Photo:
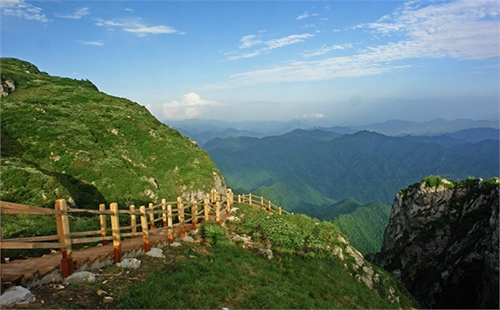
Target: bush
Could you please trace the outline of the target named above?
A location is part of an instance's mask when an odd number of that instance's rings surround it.
[[[230,240],[227,236],[227,229],[212,222],[206,222],[202,227],[202,234],[203,238],[207,240],[210,244],[215,246],[215,245],[227,242]]]

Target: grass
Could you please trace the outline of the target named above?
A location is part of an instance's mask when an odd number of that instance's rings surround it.
[[[97,209],[99,204],[117,202],[121,208],[128,208],[129,204],[146,205],[150,202],[158,202],[162,199],[175,200],[177,196],[208,192],[215,187],[215,179],[219,178],[224,183],[221,173],[207,154],[178,132],[161,123],[143,106],[126,99],[114,97],[101,92],[89,80],[80,80],[51,76],[38,70],[34,65],[13,58],[1,58],[2,80],[13,81],[17,89],[2,99],[1,112],[1,134],[0,193],[2,200],[36,206],[53,208],[55,199],[63,198],[73,202],[71,207]],[[3,233],[13,237],[27,237],[20,228],[11,231],[11,227],[29,225],[34,222],[25,221],[17,222],[15,218],[2,221]],[[35,226],[27,229],[39,230],[38,235],[42,234],[42,228]]]
[[[344,270],[342,266],[326,260],[309,261],[304,259],[268,260],[253,254],[249,251],[233,244],[223,244],[213,248],[209,255],[179,263],[173,268],[165,268],[149,272],[147,281],[139,285],[130,284],[120,293],[119,304],[121,308],[197,308],[219,308],[283,309],[318,308],[395,308],[395,306],[384,302],[374,293],[367,288],[364,288],[348,274]]]
[[[242,205],[237,205],[242,210],[237,213],[243,221],[224,227],[211,224],[203,227],[203,237],[212,244],[202,256],[197,249],[200,245],[192,245],[186,244],[175,250],[185,259],[167,260],[155,264],[155,269],[147,272],[146,281],[139,283],[128,283],[119,289],[117,295],[117,308],[140,308],[144,309],[163,308],[220,309],[224,307],[230,308],[263,309],[342,308],[363,308],[382,309],[416,306],[411,296],[392,279],[391,286],[396,287],[403,301],[401,305],[388,302],[355,278],[352,270],[344,266],[345,262],[333,255],[323,257],[307,255],[302,247],[316,243],[317,249],[326,249],[334,240],[338,239],[338,230],[328,222],[319,222],[305,216],[270,216],[266,212],[258,211]],[[269,244],[276,257],[270,260],[229,240],[226,234],[230,231],[239,234],[246,232],[255,237],[257,233],[262,244]],[[285,235],[284,239],[297,240],[294,234],[289,235],[292,230],[297,230],[302,234],[301,245],[284,241],[274,235],[273,229],[277,229]],[[164,249],[168,257],[172,249]],[[281,219],[277,225],[276,217]]]

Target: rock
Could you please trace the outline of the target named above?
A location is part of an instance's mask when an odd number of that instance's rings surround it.
[[[158,248],[153,248],[148,252],[145,254],[151,257],[160,258],[165,258],[165,255],[164,255],[162,250]]]
[[[90,272],[86,271],[80,271],[82,272],[78,272],[74,273],[67,278],[62,282],[65,284],[75,284],[87,282],[94,282],[96,279],[96,275]]]
[[[181,246],[181,243],[177,242],[174,242],[170,244],[170,246],[175,247]]]
[[[185,236],[185,237],[181,239],[181,240],[185,242],[192,243],[194,242],[194,238],[193,238],[190,236]]]
[[[103,298],[103,302],[107,304],[112,303],[114,302],[114,298],[110,296],[106,296]]]
[[[266,257],[269,261],[270,260],[273,258],[273,253],[271,249],[266,249],[260,248],[259,251],[259,253],[263,254],[265,258]]]
[[[0,308],[4,309],[5,308],[11,308],[18,304],[30,303],[35,301],[35,296],[28,289],[21,286],[13,286],[5,291],[0,297]]]
[[[412,185],[397,194],[393,204],[388,227],[385,230],[383,246],[374,263],[390,271],[397,279],[401,280],[423,308],[499,308],[499,193],[498,178],[487,180],[471,179],[454,183],[443,178],[438,186],[431,186],[424,181]]]
[[[140,267],[141,263],[141,261],[135,258],[125,258],[127,259],[123,259],[120,263],[117,263],[117,266],[123,268],[127,268],[136,269]]]

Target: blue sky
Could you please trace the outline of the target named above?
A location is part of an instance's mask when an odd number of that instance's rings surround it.
[[[46,1],[0,0],[1,18],[1,56],[19,58],[30,62],[52,75],[91,80],[103,92],[135,101],[145,106],[160,120],[198,118],[234,121],[253,120],[300,120],[315,121],[323,125],[365,124],[394,119],[425,121],[437,118],[453,119],[462,118],[499,120],[500,1],[495,0],[435,1],[116,1]]]

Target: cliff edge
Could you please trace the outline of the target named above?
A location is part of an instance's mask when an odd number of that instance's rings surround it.
[[[486,180],[470,178],[464,181],[453,182],[439,177],[431,176],[398,192],[392,207],[389,224],[385,231],[382,250],[373,257],[374,262],[391,272],[395,277],[403,282],[423,308],[499,308],[499,178],[494,178]]]

